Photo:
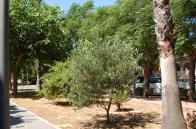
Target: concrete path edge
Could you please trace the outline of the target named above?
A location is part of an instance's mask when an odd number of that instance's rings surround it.
[[[30,113],[35,116],[40,120],[48,124],[54,128],[57,129],[62,129],[58,127],[57,126],[51,123],[45,119],[32,112],[27,109],[26,109],[23,107],[10,100],[10,102],[19,107],[20,109],[25,110],[26,110]]]

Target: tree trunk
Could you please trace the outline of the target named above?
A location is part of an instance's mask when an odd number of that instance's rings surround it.
[[[110,123],[110,114],[109,113],[111,106],[112,99],[110,97],[109,103],[108,101],[108,106],[106,110],[106,114],[107,112],[106,116],[107,114],[107,123]]]
[[[17,79],[18,71],[18,67],[16,63],[13,70],[13,94],[16,95],[17,95],[18,91],[17,84]]]
[[[12,74],[9,70],[9,76],[8,74],[9,78],[9,90],[12,91],[13,91],[12,80]]]
[[[40,60],[38,59],[36,59],[36,72],[37,76],[36,85],[36,91],[40,91],[41,89],[41,79],[40,81],[41,73],[41,69]]]
[[[176,74],[175,61],[174,54],[171,54],[169,57],[165,58],[160,58],[161,71],[162,83],[162,120],[161,129],[186,129],[186,124],[183,116],[181,104],[179,97],[179,91],[178,86],[176,80]]]
[[[190,91],[189,98],[190,101],[193,101],[195,94],[195,66],[196,58],[195,57],[191,57],[189,58],[190,62],[190,65],[189,78]]]
[[[121,104],[120,103],[116,103],[117,109],[117,111],[121,111]]]
[[[147,97],[150,95],[148,94],[149,88],[149,83],[153,68],[153,61],[151,57],[150,56],[147,62],[144,66],[144,84],[143,97]]]
[[[157,37],[158,45],[159,45],[160,65],[161,69],[162,85],[162,111],[161,116],[162,118],[161,129],[187,129],[185,120],[182,112],[182,108],[179,96],[179,90],[176,78],[176,74],[175,57],[174,53],[175,41],[176,40],[174,35],[173,28],[172,18],[170,12],[169,4],[169,0],[153,0],[154,12],[155,29]]]

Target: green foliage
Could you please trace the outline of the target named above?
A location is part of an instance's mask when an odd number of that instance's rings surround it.
[[[143,94],[143,87],[137,87],[135,90],[135,95],[138,96],[142,96]]]
[[[43,83],[42,87],[43,87],[42,91],[44,95],[45,96],[51,99],[61,97],[66,97],[69,92],[70,88],[69,84],[71,79],[69,75],[70,75],[69,66],[71,62],[69,59],[68,61],[64,62],[58,62],[54,65],[53,65],[48,73],[43,76]]]
[[[126,102],[131,94],[131,93],[128,88],[123,90],[118,90],[115,94],[114,93],[112,97],[113,99],[113,103],[118,104],[116,105],[120,105],[124,102]]]
[[[188,97],[188,90],[183,88],[179,88],[179,94],[180,98],[186,100]]]
[[[66,36],[62,27],[63,15],[62,11],[57,7],[53,7],[48,5],[43,2],[35,0],[11,0],[9,8],[9,38],[10,60],[10,65],[14,65],[17,59],[24,55],[25,56],[24,61],[25,62],[27,58],[33,59],[37,58],[44,63],[51,63],[57,60],[61,60],[67,57],[70,52],[70,48],[71,48]]]
[[[74,49],[72,57],[73,63],[72,61],[71,70],[72,85],[71,87],[69,96],[75,106],[88,106],[95,103],[99,104],[100,99],[105,97],[111,100],[113,95],[117,93],[119,90],[123,90],[127,88],[127,87],[131,82],[134,78],[134,70],[137,69],[135,60],[132,56],[132,50],[129,43],[123,42],[119,40],[108,39],[102,40],[104,39],[97,39],[93,42],[85,41],[81,41],[75,49]]]
[[[178,35],[177,36],[176,48],[176,52],[179,57],[184,56],[190,56],[188,55],[195,51],[196,51],[196,44],[195,46],[196,38],[196,24],[195,20],[196,6],[196,0],[171,0],[171,4],[174,20],[175,27],[175,31]]]
[[[142,87],[137,87],[135,90],[135,95],[138,96],[143,96],[143,92],[144,88]],[[153,95],[153,87],[149,87],[149,89],[147,91],[147,95],[149,96]]]
[[[63,19],[64,21],[64,16],[62,12],[59,7],[53,7],[46,4],[42,1],[38,0],[10,0],[9,11],[9,60],[10,72],[13,72],[14,78],[17,78],[18,73],[22,67],[23,70],[27,67],[25,62],[30,61],[27,59],[38,60],[39,62],[39,67],[37,70],[37,74],[39,73],[42,77],[42,73],[48,70],[45,64],[51,64],[55,61],[63,60],[63,59],[67,58],[70,53],[72,44],[70,44],[69,39],[66,35],[62,27]],[[17,92],[17,83],[13,83],[14,85],[15,92]]]

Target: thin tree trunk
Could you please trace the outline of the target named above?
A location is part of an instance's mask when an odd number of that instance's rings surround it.
[[[12,82],[12,74],[9,70],[9,76],[8,74],[9,78],[9,90],[12,91],[13,91]]]
[[[18,86],[17,82],[18,68],[17,64],[16,63],[13,70],[13,94],[16,95],[17,95],[18,91],[17,85]]]
[[[190,62],[190,65],[189,78],[190,91],[189,98],[190,101],[193,101],[195,94],[195,66],[196,58],[195,57],[191,57],[189,58]]]
[[[174,53],[175,41],[176,40],[174,35],[173,28],[172,17],[170,13],[169,2],[169,0],[153,0],[154,12],[155,29],[158,43],[159,47],[160,63],[161,70],[162,84],[162,111],[161,116],[162,118],[161,129],[187,129],[186,123],[182,112],[182,108],[179,96],[179,90],[176,77],[176,72],[175,57]]]
[[[121,104],[120,103],[116,103],[117,109],[117,111],[121,111]]]
[[[106,110],[106,114],[107,112],[106,116],[107,114],[107,123],[110,123],[110,114],[109,113],[111,106],[112,99],[110,97],[109,103],[108,101],[108,106]]]
[[[149,88],[150,78],[152,74],[153,66],[153,61],[151,57],[150,56],[147,62],[144,66],[144,84],[143,97],[147,97],[150,95],[148,94]]]
[[[36,59],[36,72],[37,76],[36,85],[36,91],[40,91],[41,89],[40,77],[41,75],[40,76],[41,68],[39,59]]]

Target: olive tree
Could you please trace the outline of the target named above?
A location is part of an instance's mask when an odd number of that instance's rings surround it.
[[[129,88],[128,86],[134,78],[134,71],[136,68],[136,62],[132,55],[132,50],[129,44],[125,42],[121,42],[120,40],[113,39],[107,40],[109,39],[97,39],[91,42],[85,41],[80,42],[74,50],[72,55],[71,74],[72,83],[70,91],[69,97],[74,105],[82,107],[83,106],[89,106],[93,104],[99,105],[106,110],[107,114],[107,122],[111,121],[110,120],[109,115],[109,111],[114,99],[113,97],[119,92],[117,91],[127,90],[128,92]]]

